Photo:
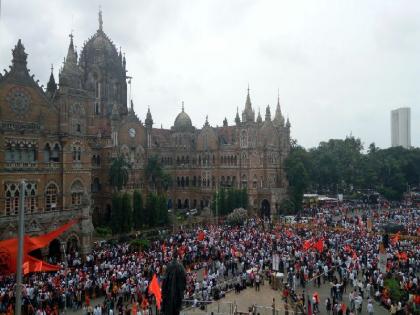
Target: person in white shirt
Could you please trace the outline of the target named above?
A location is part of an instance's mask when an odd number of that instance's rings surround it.
[[[373,315],[374,311],[373,305],[371,300],[369,299],[367,306],[367,309],[368,315]]]

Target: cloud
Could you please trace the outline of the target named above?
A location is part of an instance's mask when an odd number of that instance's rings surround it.
[[[46,85],[49,75],[50,63],[54,64],[56,76],[66,53],[69,41],[68,35],[73,30],[78,50],[98,28],[97,14],[99,5],[103,6],[104,32],[126,53],[128,70],[132,79],[132,94],[137,114],[143,121],[149,104],[156,126],[170,127],[181,108],[182,101],[195,126],[201,127],[208,113],[211,125],[221,125],[225,116],[233,124],[237,106],[241,112],[244,105],[247,85],[251,85],[251,98],[256,111],[268,104],[275,106],[279,88],[283,113],[289,116],[292,124],[292,136],[306,147],[316,146],[320,141],[352,134],[361,138],[366,145],[373,141],[382,148],[390,145],[390,110],[403,106],[412,106],[412,144],[420,146],[419,131],[415,128],[420,124],[419,105],[420,65],[418,61],[420,26],[419,20],[420,2],[381,0],[365,2],[331,1],[220,0],[96,1],[43,1],[3,0],[0,22],[0,65],[7,69],[11,59],[11,49],[21,37],[29,55],[28,63],[32,73]]]

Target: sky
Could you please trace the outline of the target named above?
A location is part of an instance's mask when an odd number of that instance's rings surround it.
[[[278,0],[135,0],[131,1],[91,0],[53,1],[31,0],[0,0],[0,69],[8,68],[11,63],[11,50],[20,37],[28,54],[28,68],[45,87],[53,63],[56,80],[69,44],[69,34],[73,31],[75,44],[80,52],[84,42],[98,30],[98,9],[102,8],[104,31],[126,55],[128,75],[132,76],[132,97],[137,115],[143,122],[149,105],[156,127],[171,128],[183,101],[195,127],[202,128],[207,114],[211,126],[221,126],[225,116],[232,125],[238,106],[240,114],[244,107],[249,83],[251,99],[256,114],[260,108],[264,119],[266,105],[270,105],[273,115],[279,93],[282,112],[291,121],[291,136],[306,148],[317,146],[320,141],[352,135],[360,138],[366,147],[373,142],[382,149],[390,146],[390,110],[401,107],[411,107],[412,145],[420,147],[420,1],[374,0],[370,1]]]

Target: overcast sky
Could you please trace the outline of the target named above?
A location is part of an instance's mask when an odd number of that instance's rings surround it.
[[[69,44],[68,34],[73,30],[75,44],[80,52],[85,40],[96,32],[98,25],[98,7],[102,5],[104,30],[117,46],[126,53],[128,74],[132,76],[132,96],[138,116],[143,121],[149,105],[157,127],[169,128],[180,111],[182,101],[195,126],[201,128],[208,113],[211,126],[221,125],[224,117],[232,124],[238,107],[242,110],[245,102],[247,85],[250,84],[252,105],[257,112],[260,107],[264,118],[265,108],[269,103],[274,113],[278,89],[283,113],[290,118],[293,138],[306,147],[316,146],[320,141],[353,135],[361,138],[366,148],[371,141],[382,147],[390,146],[390,109],[406,106],[412,107],[412,144],[420,147],[420,1],[323,1],[319,0],[299,1],[200,0],[84,1],[1,0],[0,33],[0,68],[7,68],[11,62],[11,50],[20,37],[29,55],[28,64],[32,72],[45,86],[53,63],[56,78]]]

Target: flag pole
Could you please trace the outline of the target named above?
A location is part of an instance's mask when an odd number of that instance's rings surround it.
[[[18,229],[18,252],[17,263],[16,272],[17,270],[16,279],[16,294],[15,315],[21,315],[22,299],[22,274],[23,252],[24,230],[24,220],[25,196],[26,184],[23,179],[20,183],[19,194],[20,192],[19,199],[19,206]]]

